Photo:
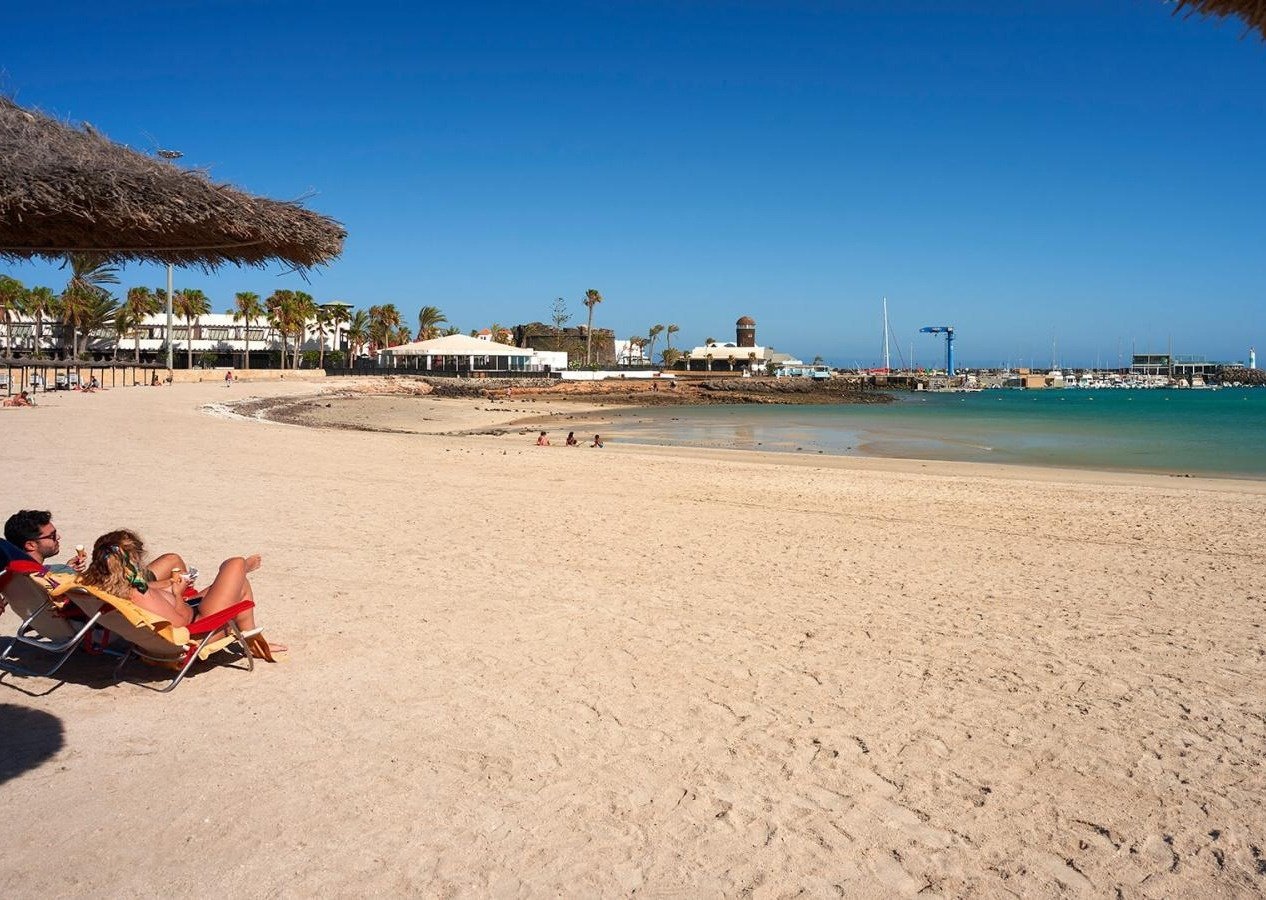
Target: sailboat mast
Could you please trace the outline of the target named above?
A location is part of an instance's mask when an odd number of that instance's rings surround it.
[[[883,297],[883,371],[888,372],[890,368],[889,343],[889,333],[886,297]]]

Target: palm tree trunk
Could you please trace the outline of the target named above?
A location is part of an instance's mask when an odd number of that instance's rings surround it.
[[[593,305],[588,305],[588,321],[586,329],[586,366],[592,365],[592,355],[591,351],[592,339],[592,329]]]
[[[140,334],[139,329],[134,332],[134,361],[138,366],[140,363]]]
[[[245,320],[244,341],[243,368],[249,370],[249,336],[251,320],[247,317]]]
[[[187,319],[187,332],[186,336],[187,350],[187,368],[192,371],[193,355],[192,346],[193,324],[191,319]]]

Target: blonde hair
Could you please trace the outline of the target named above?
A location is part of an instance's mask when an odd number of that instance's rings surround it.
[[[139,535],[129,530],[116,530],[101,536],[94,544],[91,561],[81,577],[83,583],[101,588],[114,595],[126,598],[130,596],[135,587],[133,579],[138,576],[143,578],[142,562],[144,553],[144,544]]]

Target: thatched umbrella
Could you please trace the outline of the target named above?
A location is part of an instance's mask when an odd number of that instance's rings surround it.
[[[340,223],[294,204],[256,197],[229,186],[212,183],[204,173],[187,170],[112,142],[86,124],[78,129],[0,97],[0,258],[15,260],[38,258],[59,259],[69,252],[91,253],[111,262],[144,261],[213,269],[225,263],[260,265],[276,258],[302,270],[339,256],[346,233]]]
[[[1266,39],[1266,0],[1177,0],[1177,10],[1188,7],[1204,15],[1223,17],[1234,15],[1242,19],[1251,29],[1255,29]]]

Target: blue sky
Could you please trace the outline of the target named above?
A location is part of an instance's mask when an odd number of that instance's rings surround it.
[[[960,364],[1049,365],[1053,339],[1063,365],[1113,364],[1132,347],[1243,360],[1251,343],[1266,352],[1266,167],[1266,45],[1233,21],[1174,18],[1161,0],[1030,2],[571,2],[438,4],[205,2],[125,3],[25,5],[7,13],[0,90],[59,117],[89,121],[114,139],[138,148],[173,147],[216,178],[277,199],[308,196],[307,206],[343,221],[350,233],[342,259],[311,274],[307,289],[319,300],[397,304],[411,321],[421,305],[438,305],[462,329],[548,319],[553,298],[563,296],[581,323],[586,288],[604,292],[594,321],[624,337],[673,321],[681,345],[732,338],[735,318],[753,315],[761,344],[842,364],[875,364],[880,354],[880,300],[887,295],[896,344],[922,364],[941,357],[942,345],[919,326],[954,324]],[[305,286],[276,267],[178,272],[178,285],[205,289],[219,312],[237,291]],[[27,284],[64,284],[54,266],[3,266]],[[122,285],[162,283],[158,267],[129,266]]]

